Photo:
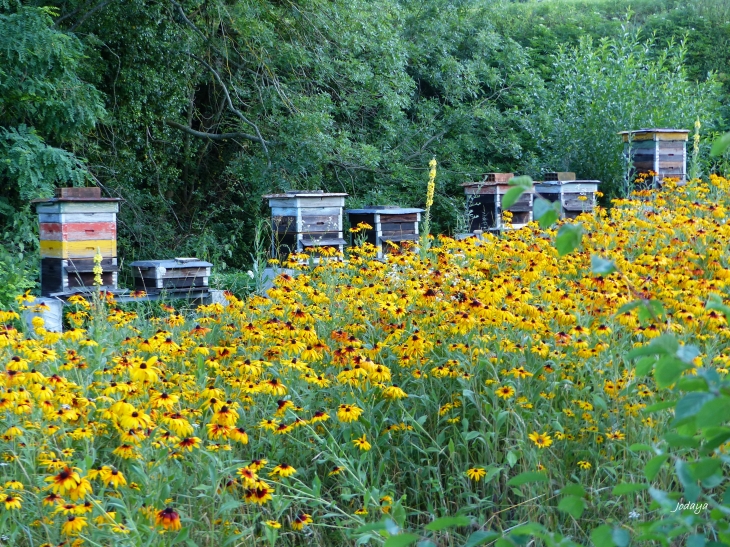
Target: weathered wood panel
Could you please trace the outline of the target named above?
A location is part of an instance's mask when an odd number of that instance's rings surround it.
[[[40,222],[40,240],[65,241],[81,241],[101,239],[116,239],[116,222],[96,222],[74,223],[48,223]]]

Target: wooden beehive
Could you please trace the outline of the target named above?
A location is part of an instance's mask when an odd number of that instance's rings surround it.
[[[151,295],[157,294],[164,290],[169,293],[183,293],[208,291],[208,282],[211,272],[212,264],[195,258],[177,258],[166,260],[149,260],[133,262],[131,265],[135,282],[135,290],[144,291]]]
[[[686,181],[687,166],[686,147],[689,131],[682,129],[642,129],[634,131],[625,131],[620,133],[625,144],[625,154],[633,166],[633,174],[647,173],[651,171],[657,173],[653,181],[659,182],[668,177],[677,178],[681,181]]]
[[[294,252],[303,252],[307,250],[314,250],[318,247],[335,247],[342,253],[346,242],[343,238],[343,211],[346,193],[330,193],[292,190],[282,194],[273,194],[262,197],[268,199],[272,217],[272,256],[280,258]]]
[[[351,227],[355,228],[361,221],[373,227],[364,231],[365,241],[376,246],[378,258],[382,258],[390,248],[387,242],[398,244],[407,241],[416,242],[419,238],[419,229],[420,215],[424,209],[412,208],[402,208],[395,206],[369,206],[361,209],[352,209],[347,211]]]
[[[100,188],[58,188],[54,198],[33,200],[39,218],[41,266],[41,295],[46,296],[62,296],[87,291],[94,286],[94,258],[98,251],[102,257],[102,290],[113,290],[117,288],[117,252],[116,219],[120,198],[102,198]]]
[[[596,201],[596,194],[600,181],[594,180],[575,180],[575,173],[546,173],[544,182],[535,182],[534,189],[538,195],[552,202],[560,201],[561,207],[561,218],[576,218],[580,213],[591,212],[595,209]]]
[[[481,182],[473,182],[463,184],[468,202],[470,215],[470,232],[481,231],[499,231],[509,228],[516,229],[526,226],[533,218],[533,190],[526,191],[520,197],[508,210],[513,214],[511,223],[507,226],[503,221],[502,197],[511,187],[507,182],[515,176],[511,173],[488,173]]]

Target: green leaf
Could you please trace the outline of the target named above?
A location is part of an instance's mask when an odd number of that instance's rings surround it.
[[[730,147],[730,133],[726,133],[715,141],[711,149],[710,155],[714,157],[724,154],[726,150]]]
[[[362,534],[373,531],[381,531],[386,529],[386,522],[387,518],[382,521],[374,522],[372,523],[368,523],[360,527],[355,530],[355,534]]]
[[[715,396],[709,393],[703,392],[694,392],[688,394],[677,402],[675,409],[675,416],[674,421],[677,422],[686,418],[694,416],[699,413],[705,404],[713,400]]]
[[[580,246],[583,230],[581,224],[563,224],[558,231],[555,244],[558,251],[559,256],[565,256]]]
[[[693,437],[679,434],[674,432],[669,432],[663,436],[669,447],[676,448],[695,448],[699,446],[699,441]]]
[[[706,310],[714,310],[719,311],[724,314],[726,318],[730,320],[730,306],[724,305],[722,299],[719,295],[712,293],[708,298],[708,300],[705,306]]]
[[[614,317],[622,315],[625,313],[637,308],[643,304],[643,300],[636,300],[629,302],[620,307],[614,315]]]
[[[520,186],[515,186],[515,187],[508,189],[502,197],[501,202],[501,206],[503,211],[508,209],[515,204],[520,197],[526,190],[526,189]]]
[[[558,507],[559,510],[568,514],[577,519],[582,515],[585,509],[585,503],[583,499],[575,496],[570,495],[565,497],[559,502]]]
[[[662,466],[669,458],[669,454],[662,454],[657,456],[656,456],[647,462],[644,467],[644,474],[647,480],[650,481],[654,480]]]
[[[705,547],[706,542],[706,538],[701,535],[696,534],[688,537],[685,543],[686,547]]]
[[[638,483],[622,483],[615,486],[612,491],[612,495],[616,496],[634,493],[641,491],[646,490],[650,487],[646,484]]]
[[[663,388],[667,387],[675,383],[676,381],[687,367],[687,365],[681,361],[673,357],[663,357],[656,363],[654,371],[654,377],[658,387]]]
[[[564,495],[571,495],[581,497],[585,496],[586,493],[583,485],[570,483],[560,489],[560,493]]]
[[[521,187],[526,190],[532,189],[533,185],[533,181],[531,177],[523,175],[524,176],[519,176],[511,178],[508,182],[508,185],[513,186]]]
[[[675,467],[676,473],[684,489],[684,495],[685,499],[692,503],[697,501],[701,492],[696,480],[692,475],[691,470],[687,463],[679,458],[675,463]]]
[[[629,446],[629,450],[633,451],[634,452],[652,452],[655,450],[649,445],[640,443],[636,443]]]
[[[637,376],[644,376],[648,375],[651,371],[656,361],[655,357],[643,357],[636,362],[635,368],[635,372]]]
[[[513,486],[518,486],[529,483],[540,482],[547,482],[548,478],[545,473],[535,472],[524,472],[519,474],[508,481],[506,485]]]
[[[630,539],[630,534],[626,529],[620,528],[614,528],[611,533],[611,535],[613,542],[616,547],[627,547],[629,543]]]
[[[465,516],[454,516],[452,517],[442,517],[436,519],[425,526],[425,530],[438,531],[448,528],[458,526],[468,526],[472,520]]]
[[[420,539],[420,536],[410,533],[401,533],[403,534],[394,535],[387,538],[384,544],[384,547],[406,547],[413,544]]]
[[[591,541],[595,547],[614,547],[615,545],[612,535],[612,528],[608,525],[601,525],[591,531]]]
[[[660,411],[670,408],[674,407],[676,401],[672,400],[667,401],[661,401],[657,403],[650,405],[644,409],[643,409],[642,413],[649,414]]]
[[[596,255],[591,255],[591,272],[597,274],[608,275],[618,270],[615,264],[612,260],[608,260]]]
[[[495,532],[481,531],[477,531],[470,535],[463,547],[476,547],[495,540],[501,535]]]
[[[559,219],[561,211],[561,206],[559,201],[552,202],[543,198],[537,198],[534,202],[534,206],[533,215],[534,219],[538,221],[541,228],[546,229],[556,222]]]
[[[703,480],[715,474],[720,469],[722,462],[717,458],[703,458],[689,465],[692,477],[696,480]]]

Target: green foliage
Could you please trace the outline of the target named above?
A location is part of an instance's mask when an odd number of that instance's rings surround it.
[[[624,143],[615,135],[620,131],[648,127],[691,128],[696,118],[713,121],[717,106],[719,85],[713,77],[700,84],[693,83],[687,78],[684,62],[686,47],[682,44],[670,44],[671,49],[659,50],[654,40],[642,41],[640,33],[626,31],[621,37],[602,39],[597,45],[589,38],[582,39],[577,47],[561,49],[555,57],[555,70],[547,106],[551,118],[550,147],[558,169],[579,172],[581,177],[603,181],[602,189],[612,196],[626,196],[631,191],[627,161],[623,154]]]

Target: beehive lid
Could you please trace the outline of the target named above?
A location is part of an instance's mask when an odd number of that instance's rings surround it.
[[[689,130],[683,129],[655,128],[647,128],[630,131],[624,131],[617,133],[622,136],[623,142],[628,142],[630,134],[633,140],[641,141],[644,140],[688,140]]]
[[[262,196],[262,199],[278,199],[287,198],[310,197],[346,197],[350,194],[344,193],[326,193],[320,190],[319,191],[311,190],[289,190],[284,193],[276,194],[269,194]]]
[[[601,181],[597,180],[581,180],[578,179],[574,180],[557,180],[535,181],[534,184],[536,186],[550,186],[572,184],[578,184],[582,183],[587,184],[601,184]]]
[[[363,208],[357,209],[349,209],[345,212],[349,214],[386,214],[393,215],[406,214],[419,213],[424,211],[424,209],[416,208],[404,208],[397,206],[382,206],[370,205]]]
[[[462,187],[477,186],[489,185],[504,184],[508,183],[511,179],[515,177],[515,173],[485,173],[481,181],[469,182],[461,184]]]
[[[101,197],[101,189],[98,187],[65,187],[55,189],[55,196],[51,198],[39,198],[30,201],[35,204],[42,203],[75,202],[115,202],[124,201],[120,198],[107,198]]]
[[[136,261],[129,264],[133,268],[159,268],[161,267],[166,269],[185,268],[205,268],[212,267],[214,264],[187,256],[186,258],[182,258],[158,260],[150,260]]]

